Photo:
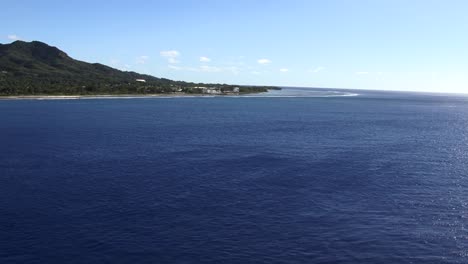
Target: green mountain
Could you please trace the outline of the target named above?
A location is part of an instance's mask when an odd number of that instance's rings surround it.
[[[196,87],[206,87],[224,93],[236,91],[235,85],[217,84],[198,84],[159,78],[153,76],[118,70],[99,63],[89,63],[73,59],[57,48],[38,41],[27,42],[21,41],[16,41],[10,44],[0,44],[0,95],[40,95],[107,94],[144,94],[167,93],[201,93],[206,92],[207,88],[203,89]],[[240,92],[263,92],[272,87],[240,86]]]

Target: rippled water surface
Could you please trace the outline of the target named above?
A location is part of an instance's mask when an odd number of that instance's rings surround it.
[[[66,100],[0,100],[0,263],[468,263],[468,97],[362,91],[286,89],[262,95],[239,97]]]

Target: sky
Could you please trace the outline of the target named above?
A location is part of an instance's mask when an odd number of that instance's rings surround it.
[[[468,1],[464,0],[221,0],[163,0],[157,1],[135,0],[131,1],[47,0],[2,0],[0,36],[0,43],[9,43],[16,40],[32,41],[38,40],[60,48],[73,58],[89,62],[98,62],[123,70],[133,71],[176,80],[236,84],[394,90],[468,93]]]

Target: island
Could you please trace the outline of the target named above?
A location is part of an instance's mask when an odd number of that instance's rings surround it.
[[[16,41],[10,44],[0,44],[0,96],[44,96],[103,95],[149,95],[166,94],[231,95],[266,92],[271,89],[280,89],[279,87],[267,86],[252,86],[225,84],[211,84],[177,81],[129,71],[123,71],[98,63],[89,63],[73,59],[60,49],[38,41],[27,42],[23,41]]]

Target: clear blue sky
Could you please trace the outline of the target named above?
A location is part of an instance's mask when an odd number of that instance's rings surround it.
[[[451,92],[468,92],[468,1],[464,0],[297,0],[222,0],[100,1],[4,0],[1,5],[0,43],[8,43],[15,39],[42,41],[58,47],[74,58],[90,62],[99,62],[116,68],[135,71],[178,80],[243,84],[276,85]]]

